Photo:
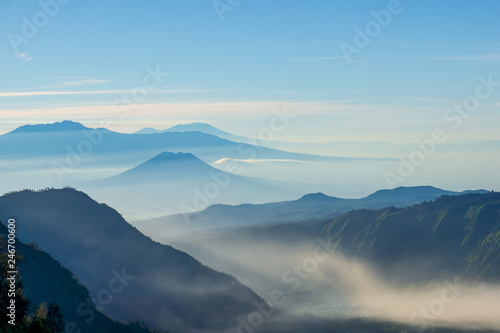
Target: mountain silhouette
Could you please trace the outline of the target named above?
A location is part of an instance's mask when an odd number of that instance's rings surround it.
[[[211,172],[220,172],[220,170],[214,168],[199,159],[190,153],[179,153],[163,152],[143,163],[118,175],[109,178],[108,182],[116,182],[120,184],[134,182],[153,182],[178,181],[180,177],[187,177],[191,180],[197,177],[203,177]],[[98,182],[102,184],[103,182]]]
[[[114,176],[90,182],[75,185],[99,200],[107,203],[124,214],[135,219],[142,219],[149,214],[164,215],[156,209],[161,208],[174,213],[201,210],[213,203],[227,202],[231,203],[252,202],[264,202],[271,201],[288,194],[280,182],[236,175],[214,168],[190,153],[179,153],[163,152],[139,165]]]
[[[324,194],[320,192],[316,193],[306,194],[296,201],[301,202],[309,202],[313,203],[324,202],[333,202],[339,200],[339,198],[329,196]]]
[[[150,134],[154,133],[175,132],[188,132],[197,131],[215,136],[232,141],[237,142],[249,143],[250,139],[232,134],[221,130],[209,124],[205,123],[197,122],[192,123],[176,125],[170,128],[163,130],[157,130],[153,128],[149,127],[144,128],[134,133],[137,134]]]
[[[100,157],[105,158],[99,154],[123,154],[122,159],[129,162],[132,160],[137,162],[144,159],[152,154],[157,154],[165,150],[188,152],[212,162],[225,158],[243,159],[247,158],[309,160],[325,161],[343,159],[332,157],[293,153],[235,142],[198,131],[169,131],[158,134],[127,134],[115,132],[103,128],[95,129],[88,128],[79,123],[70,121],[64,121],[59,123],[22,126],[8,133],[0,135],[0,157],[43,157],[47,155],[51,155],[52,160],[59,155],[63,158],[82,149],[82,145],[93,154],[97,154],[94,158]]]
[[[36,133],[61,132],[67,132],[78,131],[90,129],[77,122],[69,121],[65,120],[65,121],[48,124],[26,125],[20,127],[6,134]]]
[[[428,279],[434,277],[459,275],[468,280],[499,281],[500,271],[500,201],[500,193],[476,193],[441,197],[434,201],[426,202],[406,208],[391,207],[379,210],[354,210],[338,217],[326,225],[323,231],[332,244],[338,244],[337,249],[345,254],[378,266],[388,279],[403,275],[405,279],[415,281]]]
[[[405,207],[426,201],[433,200],[443,195],[458,195],[466,193],[485,193],[489,191],[483,190],[456,192],[444,190],[430,186],[418,186],[414,187],[400,187],[388,190],[380,190],[366,197],[358,199],[348,199],[331,197],[321,193],[306,194],[297,200],[259,204],[225,205],[220,204],[211,206],[202,211],[183,215],[172,215],[150,219],[141,223],[142,229],[152,233],[161,229],[163,233],[168,234],[169,230],[164,230],[162,226],[167,225],[180,231],[192,232],[198,228],[208,229],[213,228],[233,228],[247,226],[265,225],[313,220],[322,220],[334,218],[350,210],[361,209],[378,209],[391,206],[400,207]],[[185,225],[186,216],[189,216],[190,224]]]
[[[434,199],[443,195],[454,195],[458,193],[456,192],[444,190],[431,186],[425,186],[403,187],[402,186],[392,189],[387,189],[379,190],[372,194],[367,197],[367,199],[376,200],[386,200],[391,201],[396,203],[402,200],[419,200],[424,201],[430,198]],[[471,191],[466,191],[462,192],[457,192],[463,194],[473,192]],[[480,192],[488,192],[483,190]]]
[[[61,307],[61,311],[66,325],[75,325],[75,330],[88,333],[133,333],[134,331],[123,324],[110,319],[97,310],[95,303],[91,300],[88,289],[77,281],[71,272],[39,247],[36,243],[28,245],[16,239],[15,247],[17,254],[23,257],[19,264],[19,274],[23,287],[23,292],[35,308],[38,304],[54,302]],[[4,225],[0,223],[0,237],[7,238],[8,232]],[[86,312],[84,316],[78,314],[77,308]]]
[[[101,302],[101,311],[113,319],[124,321],[131,319],[143,319],[151,328],[187,332],[207,331],[221,331],[237,323],[237,317],[255,311],[253,301],[263,302],[256,294],[232,277],[215,271],[201,264],[192,257],[169,246],[154,242],[131,226],[114,210],[103,204],[99,204],[83,193],[69,189],[36,192],[24,191],[0,196],[0,218],[4,221],[12,216],[16,216],[17,236],[22,242],[36,242],[48,253],[73,272],[89,290],[91,295]],[[116,287],[118,278],[123,288]],[[107,290],[107,297],[103,296],[103,290]]]
[[[169,246],[153,242],[124,221],[118,213],[107,206],[96,202],[83,193],[70,189],[63,190],[27,191],[12,193],[0,197],[0,219],[15,216],[18,235],[16,247],[25,258],[20,267],[26,294],[35,302],[55,301],[60,305],[66,323],[74,322],[83,333],[118,332],[148,332],[144,330],[138,331],[108,318],[104,314],[121,321],[132,319],[144,321],[151,327],[172,332],[200,332],[212,333],[236,330],[242,331],[236,318],[244,318],[257,311],[256,303],[263,309],[269,309],[262,299],[231,276],[217,272],[203,265],[188,255]],[[273,311],[271,316],[264,321],[258,331],[282,333],[288,332],[337,333],[359,330],[372,333],[378,332],[411,331],[409,325],[366,319],[328,319],[311,316],[296,317]],[[457,330],[444,328],[432,330],[437,333],[451,333]],[[0,224],[0,234],[8,231]],[[25,245],[23,241],[34,242],[38,244]],[[475,333],[480,331],[472,330],[466,332]],[[118,281],[124,288],[118,288]],[[85,306],[81,307],[83,298]]]
[[[136,134],[158,134],[163,132],[163,131],[155,129],[156,128],[149,127],[145,127],[133,133]]]

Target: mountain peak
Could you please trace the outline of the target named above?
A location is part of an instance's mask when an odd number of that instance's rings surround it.
[[[79,131],[89,129],[80,123],[67,120],[63,120],[65,121],[46,124],[27,125],[21,126],[14,130],[9,133],[39,133],[58,132],[62,132]]]
[[[224,133],[215,127],[207,123],[197,122],[185,124],[179,124],[169,128],[165,130],[159,130],[152,127],[145,127],[133,133],[136,134],[158,134],[166,132],[185,132],[198,131],[210,134],[212,134],[214,131],[220,133]]]
[[[332,197],[331,197],[320,192],[316,193],[307,194],[298,199],[301,201],[328,201],[336,198]]]
[[[432,200],[439,197],[443,195],[457,195],[460,193],[458,192],[449,191],[438,188],[431,186],[421,186],[405,187],[401,186],[396,188],[379,190],[373,193],[366,197],[367,199],[372,200],[383,201],[390,202],[395,205],[399,202],[411,199],[426,198],[425,200]]]
[[[443,193],[443,194],[452,192],[444,190],[428,185],[424,186],[415,186],[405,187],[401,186],[396,188],[390,189],[386,189],[378,190],[369,196],[376,196],[389,194],[393,195],[397,193],[402,193],[409,194],[407,193],[416,194],[430,194],[428,193],[436,194]]]
[[[195,156],[189,153],[184,153],[162,152],[147,161],[112,178],[124,176],[131,176],[145,178],[154,180],[159,174],[163,175],[168,174],[172,177],[179,177],[186,174],[193,175],[206,173],[212,170],[213,168]]]
[[[158,130],[152,127],[145,127],[133,133],[136,134],[158,134],[163,132],[160,130]]]
[[[247,143],[248,139],[244,137],[237,136],[219,129],[208,123],[198,122],[192,122],[194,123],[179,124],[164,130],[158,130],[154,128],[150,127],[145,127],[133,133],[136,134],[158,134],[170,132],[198,132],[215,136],[222,139],[229,140],[235,142],[240,142]]]
[[[174,162],[183,161],[181,162],[192,161],[198,161],[203,162],[190,153],[184,153],[180,152],[176,153],[164,151],[160,153],[144,163],[144,164],[149,163],[157,163]]]
[[[207,123],[197,122],[192,122],[194,123],[183,124],[179,124],[168,129],[166,130],[169,131],[215,131],[213,130],[218,131],[222,132],[222,131],[211,125]]]

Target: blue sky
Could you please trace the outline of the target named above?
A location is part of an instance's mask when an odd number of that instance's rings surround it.
[[[480,76],[492,75],[500,81],[500,38],[499,1],[400,1],[398,14],[391,14],[391,18],[348,63],[340,47],[343,42],[354,46],[355,26],[363,30],[374,18],[371,11],[387,10],[391,1],[279,1],[243,0],[220,18],[211,0],[155,1],[145,0],[93,1],[73,0],[59,7],[58,12],[31,38],[14,48],[10,40],[14,34],[23,37],[24,17],[30,22],[43,8],[37,1],[0,0],[0,134],[24,123],[52,122],[67,119],[80,121],[90,126],[98,124],[100,117],[114,117],[109,106],[143,81],[148,68],[158,67],[170,75],[132,109],[128,118],[116,120],[116,129],[132,131],[148,125],[160,128],[192,121],[207,121],[226,130],[250,136],[272,115],[272,108],[286,107],[300,117],[280,138],[299,141],[411,141],[439,126],[445,109],[472,94]],[[497,130],[500,89],[486,100],[457,136],[457,140],[499,140]]]

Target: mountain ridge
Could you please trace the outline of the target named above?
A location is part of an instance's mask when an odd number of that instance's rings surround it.
[[[29,154],[33,157],[58,154],[67,155],[69,146],[74,151],[84,143],[92,153],[131,152],[137,153],[143,158],[152,152],[157,153],[168,150],[173,151],[183,150],[208,159],[212,162],[225,158],[241,159],[250,156],[266,159],[270,158],[320,161],[344,160],[340,157],[324,156],[289,152],[246,143],[236,142],[210,134],[199,131],[174,131],[157,134],[128,134],[116,132],[103,128],[88,128],[77,122],[64,121],[58,123],[21,126],[8,133],[0,135],[0,155],[25,156]]]
[[[232,134],[219,129],[210,124],[206,123],[198,122],[192,122],[194,123],[183,124],[179,124],[164,130],[159,130],[149,127],[144,128],[138,131],[134,132],[134,134],[151,134],[155,133],[158,134],[168,132],[184,132],[197,131],[212,135],[218,136],[218,137],[232,141],[242,143],[250,143],[251,140],[248,138]]]
[[[413,187],[400,187],[388,190],[379,190],[367,196],[357,199],[350,199],[333,197],[320,193],[307,194],[296,200],[264,203],[260,204],[224,205],[212,205],[201,211],[180,215],[170,215],[137,222],[148,233],[156,229],[161,229],[162,225],[179,228],[190,232],[199,227],[204,229],[209,228],[231,228],[249,226],[267,225],[310,220],[319,220],[332,219],[351,210],[360,209],[378,209],[391,206],[404,207],[435,199],[443,195],[459,195],[464,193],[444,190],[430,186],[417,186]],[[475,190],[476,193],[486,193],[486,190]],[[192,221],[189,225],[185,225],[186,220]]]
[[[195,332],[199,330],[220,331],[236,323],[237,316],[253,312],[253,301],[263,302],[254,292],[239,283],[234,277],[215,271],[188,255],[169,246],[157,243],[142,234],[123,219],[120,214],[105,204],[98,204],[85,193],[70,188],[58,190],[53,189],[39,192],[29,191],[16,192],[0,197],[0,218],[15,216],[17,223],[17,237],[24,242],[35,241],[54,257],[75,273],[93,295],[106,288],[115,271],[128,282],[121,292],[113,294],[113,302],[103,305],[105,314],[116,320],[124,321],[136,318],[143,320],[152,328]]]
[[[348,212],[334,219],[325,226],[322,233],[336,249],[351,257],[378,265],[388,277],[408,270],[415,279],[430,273],[423,269],[411,269],[411,263],[420,262],[426,263],[426,269],[432,272],[435,277],[437,271],[449,275],[459,275],[466,280],[475,280],[497,281],[500,274],[500,193],[471,193],[459,195],[446,195],[429,202],[425,202],[404,208],[389,207],[377,210],[357,210]]]
[[[17,128],[10,132],[6,133],[7,134],[33,133],[63,132],[79,131],[86,130],[90,130],[90,128],[86,127],[80,123],[67,120],[64,121],[46,124],[24,125]]]

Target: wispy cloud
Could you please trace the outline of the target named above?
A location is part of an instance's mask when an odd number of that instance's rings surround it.
[[[254,164],[265,163],[277,162],[290,163],[297,163],[306,164],[310,162],[297,160],[287,159],[238,159],[224,158],[216,161],[211,164],[216,165],[222,165],[226,163],[234,161],[237,162],[241,162]]]
[[[287,91],[284,90],[280,91],[271,91],[271,94],[278,94],[283,95],[281,94],[287,95],[291,95],[298,94],[298,92],[296,91]]]
[[[500,61],[500,54],[469,54],[467,55],[452,55],[434,56],[428,57],[414,58],[411,60],[418,61]]]
[[[108,82],[108,80],[98,79],[90,77],[66,76],[68,77],[58,77],[56,78],[63,79],[62,84],[62,85],[72,87],[88,85],[100,84]]]
[[[456,100],[446,99],[427,98],[411,98],[410,101],[426,102],[431,103],[446,103],[450,104],[458,102]]]
[[[321,62],[330,61],[341,60],[345,61],[345,57],[341,56],[338,56],[334,57],[318,57],[298,58],[290,58],[286,60],[291,61],[311,62]]]
[[[252,115],[252,117],[269,117],[273,109],[281,110],[285,105],[290,112],[299,116],[320,116],[335,117],[337,123],[348,121],[359,122],[360,118],[366,120],[369,126],[373,127],[376,121],[387,123],[387,118],[401,118],[403,113],[406,120],[407,114],[419,114],[426,112],[435,112],[436,108],[431,108],[430,111],[426,107],[410,106],[403,108],[399,105],[375,105],[351,103],[345,103],[341,101],[287,102],[268,100],[258,101],[222,101],[218,102],[206,101],[188,101],[149,103],[141,104],[140,112],[129,115],[131,119],[137,117],[181,117],[184,118],[193,117],[197,119],[203,119],[207,117],[231,117]],[[12,109],[0,109],[0,118],[25,118],[36,113],[46,118],[55,117],[71,118],[92,117],[115,117],[116,113],[110,108],[111,101],[101,104],[75,103],[71,106],[67,105],[62,106],[54,105],[49,105],[45,102],[37,106],[32,105],[28,108],[19,107]]]
[[[359,59],[352,61],[349,64],[344,56],[331,56],[329,57],[318,57],[296,58],[290,58],[286,59],[286,61],[307,63],[317,67],[328,67],[347,66],[356,63],[365,62],[367,59]]]
[[[34,59],[33,57],[30,57],[23,53],[17,53],[16,56],[18,58],[25,62],[28,62]]]
[[[31,96],[35,96],[56,95],[77,95],[100,94],[111,94],[115,93],[128,92],[128,90],[95,90],[93,91],[34,91],[12,92],[0,92],[0,97],[10,97]]]
[[[100,90],[78,91],[20,91],[0,92],[0,97],[11,97],[34,96],[61,95],[97,95],[114,94],[131,93],[134,91],[130,89],[124,90]],[[206,92],[210,90],[199,89],[179,88],[172,88],[170,89],[163,89],[151,92],[151,94],[184,94],[191,93]],[[73,86],[83,85],[76,82]]]
[[[48,95],[56,93],[49,93],[52,92],[57,92],[59,89],[98,84],[110,82],[109,80],[99,79],[83,76],[41,76],[35,78],[39,79],[43,79],[44,82],[49,82],[53,84],[46,84],[42,86],[38,86],[26,87],[21,90],[23,91],[0,91],[0,94],[8,93],[12,93],[12,96],[18,96],[15,94],[22,94],[26,93],[26,95],[44,95],[42,94],[49,91]],[[3,96],[6,97],[7,95]]]

